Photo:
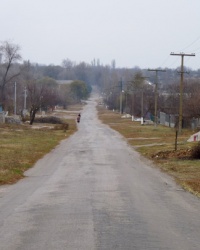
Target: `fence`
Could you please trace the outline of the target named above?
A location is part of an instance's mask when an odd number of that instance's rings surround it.
[[[160,112],[159,119],[160,117],[160,124],[164,125],[165,126],[171,127],[175,127],[176,120],[176,116],[175,115],[167,114],[163,112]]]
[[[5,123],[5,112],[1,111],[3,112],[0,112],[0,123]]]
[[[175,127],[177,120],[178,122],[178,117],[177,115],[167,114],[163,112],[159,112],[159,118],[160,124],[166,126],[171,127]],[[200,118],[196,118],[188,119],[190,118],[186,119],[187,118],[183,119],[183,128],[189,128],[193,130],[200,128]]]

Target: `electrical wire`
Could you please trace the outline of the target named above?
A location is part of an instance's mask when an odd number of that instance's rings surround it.
[[[183,50],[187,49],[197,42],[198,41],[200,40],[200,36],[191,43],[182,49]]]
[[[200,41],[200,36],[198,36],[195,40],[180,50],[183,51],[189,48],[193,45],[199,41]],[[170,57],[171,58],[172,57],[168,56],[167,57],[163,62],[161,65],[161,67],[164,67],[168,61]],[[171,64],[167,66],[169,68],[176,64],[179,59],[177,57]],[[200,48],[200,47],[197,48],[192,50],[192,53],[199,54]],[[186,60],[187,63],[190,59],[191,61],[191,57],[187,57]]]
[[[160,67],[162,68],[163,64],[164,66],[169,59],[171,57],[168,55],[167,57],[163,62]]]

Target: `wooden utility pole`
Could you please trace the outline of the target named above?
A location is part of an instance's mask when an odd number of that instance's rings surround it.
[[[123,114],[123,82],[121,77],[120,84],[120,114]]]
[[[26,102],[27,94],[27,90],[25,86],[24,93],[24,110],[26,110]]]
[[[143,120],[144,116],[144,91],[143,87],[141,87],[139,92],[141,92],[141,122]],[[144,80],[149,78],[150,77],[146,77],[140,76],[138,80],[140,80],[144,81]],[[134,83],[136,81],[129,81],[130,83]],[[133,107],[133,97],[132,99],[132,109]],[[132,90],[134,92],[135,92],[133,88]],[[134,112],[131,113],[134,114]]]
[[[142,86],[141,91],[141,124],[143,124],[144,120],[144,89]],[[141,80],[145,80],[149,78],[150,77],[141,77],[140,76]]]
[[[156,72],[155,83],[155,88],[154,92],[155,96],[155,102],[154,107],[155,105],[154,114],[155,118],[154,119],[154,124],[156,128],[158,121],[157,109],[158,95],[158,72],[166,72],[166,70],[158,69],[148,69],[148,71],[152,71]]]
[[[184,73],[187,73],[185,72],[184,71],[184,56],[195,56],[195,54],[194,53],[188,54],[181,52],[183,53],[172,53],[174,52],[170,53],[170,55],[177,56],[181,56],[181,71],[179,73],[181,74],[180,81],[180,91],[179,108],[179,118],[178,127],[178,131],[180,134],[182,129],[183,115],[183,83]]]
[[[16,87],[16,81],[14,84],[14,114],[16,117],[16,108],[17,110],[16,105],[16,90],[17,92]]]

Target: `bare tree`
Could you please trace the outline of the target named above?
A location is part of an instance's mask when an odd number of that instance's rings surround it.
[[[49,87],[47,83],[40,81],[39,82],[33,79],[27,83],[28,96],[28,100],[30,109],[30,125],[32,125],[34,121],[36,113],[42,108],[44,108],[47,110],[48,108],[52,108],[56,105],[58,97],[57,90],[53,88],[51,83],[50,83]]]
[[[74,101],[71,95],[70,89],[70,85],[66,84],[60,84],[58,90],[58,102],[57,104],[61,106],[63,106],[64,109],[66,109],[69,104],[74,102]]]
[[[197,78],[196,80],[190,81],[186,84],[184,95],[184,102],[183,107],[185,116],[188,117],[193,118],[191,117],[199,118],[200,116],[200,108],[199,104],[200,100],[200,82]]]
[[[6,96],[5,95],[5,90],[6,84],[10,82],[21,73],[19,72],[11,71],[11,66],[18,61],[21,60],[21,55],[19,54],[20,48],[18,45],[11,43],[7,41],[3,41],[5,42],[1,42],[0,48],[0,52],[2,57],[2,62],[0,72],[0,100],[3,106],[5,105]]]
[[[62,61],[62,65],[65,69],[70,70],[75,66],[75,63],[71,61],[71,60],[67,58],[68,59],[65,59]]]
[[[36,113],[37,113],[40,108],[40,107],[42,104],[43,95],[45,92],[45,91],[44,87],[38,84],[37,84],[35,80],[31,80],[27,85],[28,94],[30,106],[30,125],[32,125],[34,121]]]
[[[126,89],[127,93],[126,100],[126,105],[130,111],[132,115],[145,117],[146,116],[148,112],[153,113],[153,86],[149,85],[144,76],[143,76],[141,71],[137,71],[134,76],[132,80],[127,82]]]
[[[180,96],[179,93],[180,91],[179,86],[179,82],[173,82],[175,83],[171,83],[166,86],[165,87],[165,91],[164,91],[161,93],[160,94],[159,102],[160,104],[161,111],[166,113],[171,114],[177,115],[179,111],[179,100]]]

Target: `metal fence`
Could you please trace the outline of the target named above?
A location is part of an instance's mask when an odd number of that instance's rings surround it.
[[[175,127],[176,124],[178,120],[178,115],[167,114],[163,112],[159,112],[159,120],[160,124],[166,126],[171,127]],[[188,128],[194,130],[199,128],[200,130],[200,118],[195,118],[189,119],[184,118],[186,119],[183,119],[183,128]]]
[[[175,115],[167,114],[163,112],[160,112],[159,118],[160,122],[160,124],[164,125],[165,126],[171,127],[175,127],[176,120],[176,116]]]

